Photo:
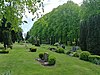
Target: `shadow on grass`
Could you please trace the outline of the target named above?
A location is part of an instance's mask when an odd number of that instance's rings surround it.
[[[1,51],[0,49],[0,54],[8,54],[10,52],[7,50],[2,49]]]
[[[0,47],[0,49],[4,49],[4,47]]]

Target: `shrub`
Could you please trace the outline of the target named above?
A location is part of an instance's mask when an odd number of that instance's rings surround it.
[[[52,47],[48,49],[51,51],[56,51],[57,49]]]
[[[76,50],[77,53],[81,53],[83,51],[81,50]]]
[[[54,46],[59,46],[59,43],[55,43]]]
[[[40,44],[35,44],[35,46],[40,46]]]
[[[73,57],[79,57],[79,53],[77,52],[73,52]]]
[[[83,51],[83,53],[82,51],[79,57],[81,60],[89,61],[88,60],[88,56],[91,54],[87,51]]]
[[[48,62],[49,65],[55,65],[56,61],[56,58],[52,56],[50,56]]]
[[[75,52],[73,52],[73,56],[75,57],[79,57],[82,51],[83,50],[78,50]]]
[[[39,58],[43,60],[44,55],[45,54],[41,53],[39,54]]]
[[[98,65],[100,65],[100,56],[96,55],[90,55],[88,58],[90,62],[94,63]]]
[[[72,51],[67,51],[66,54],[68,55],[72,53]]]
[[[36,52],[37,49],[35,48],[30,48],[31,53],[32,52]]]
[[[64,53],[64,49],[62,48],[58,48],[56,52],[59,53]]]

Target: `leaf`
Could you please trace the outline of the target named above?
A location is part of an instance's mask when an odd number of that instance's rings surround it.
[[[27,21],[23,21],[25,23],[29,23]]]

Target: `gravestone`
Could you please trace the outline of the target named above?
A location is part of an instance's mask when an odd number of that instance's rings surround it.
[[[48,55],[49,57],[48,52],[45,52],[44,55],[44,61],[47,62],[48,60]]]
[[[71,50],[72,51],[74,52],[80,49],[79,48],[78,46],[73,46]]]
[[[76,50],[79,50],[79,46],[76,46]]]

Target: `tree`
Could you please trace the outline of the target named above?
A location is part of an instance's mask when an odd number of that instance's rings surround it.
[[[67,45],[67,41],[73,42],[75,40],[73,39],[78,40],[79,36],[79,25],[80,19],[79,15],[80,7],[78,5],[71,1],[68,1],[67,3],[63,5],[58,7],[58,8],[55,9],[51,12],[43,16],[42,18],[38,19],[38,21],[36,21],[30,31],[30,35],[36,38],[39,38],[41,41],[41,38],[44,42],[44,40],[49,43],[53,45],[56,41],[57,42],[66,43]]]
[[[26,16],[25,13],[25,12],[27,8],[30,14],[31,11],[34,15],[34,11],[35,13],[39,8],[40,7],[44,8],[43,7],[43,1],[41,0],[0,0],[0,12],[1,10],[0,15],[0,23],[1,21],[0,28],[0,34],[1,32],[0,37],[0,42],[4,42],[4,46],[7,45],[9,45],[10,42],[14,42],[13,43],[16,41],[20,41],[23,40],[22,33],[22,29],[20,27],[21,24],[27,21],[22,21],[23,15]],[[10,37],[7,37],[8,39],[7,38],[5,42],[4,37],[5,37],[8,36]],[[37,6],[36,4],[38,3],[40,5],[42,6]]]
[[[100,13],[99,6],[100,0],[84,0],[82,6],[81,5],[81,10],[85,10],[80,13],[84,12],[83,13],[82,16],[81,14],[82,18],[80,30],[80,46],[82,50],[87,50],[92,53],[95,54],[96,54],[100,55],[100,50],[99,43],[100,45],[99,41],[100,43],[99,39],[100,41],[100,36],[99,32],[100,24],[99,20],[100,18]]]
[[[100,24],[99,20],[100,18],[100,14],[96,14],[98,15],[93,15],[90,17],[85,21],[83,22],[85,23],[81,24],[81,29],[80,33],[81,31],[80,36],[80,46],[82,50],[87,50],[92,53],[95,54],[96,54],[100,55],[100,45],[99,47],[100,41],[99,42],[100,38],[100,33],[99,35],[100,31],[99,32],[100,28]]]

